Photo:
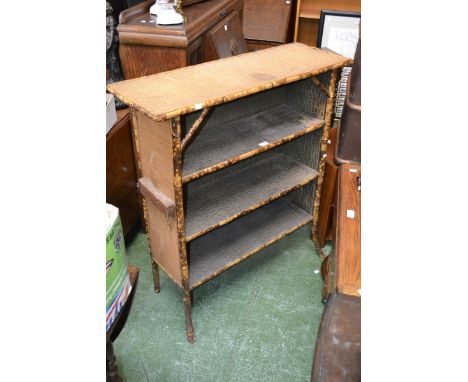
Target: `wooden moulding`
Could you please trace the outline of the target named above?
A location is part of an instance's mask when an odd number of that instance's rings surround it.
[[[173,201],[169,198],[161,191],[157,188],[154,185],[148,178],[139,178],[138,184],[140,192],[165,214],[166,218],[169,220],[173,219],[175,215],[175,205]]]

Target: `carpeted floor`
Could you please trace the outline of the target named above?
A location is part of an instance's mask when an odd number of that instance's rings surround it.
[[[128,261],[140,268],[140,279],[131,313],[124,329],[114,344],[120,373],[127,382],[232,381],[309,381],[316,337],[323,308],[321,293],[320,260],[310,239],[310,226],[308,225],[270,246],[200,287],[194,291],[193,312],[193,322],[195,330],[195,343],[191,346],[186,339],[181,290],[161,271],[161,292],[157,295],[153,290],[151,269],[146,238],[141,232],[127,245]]]

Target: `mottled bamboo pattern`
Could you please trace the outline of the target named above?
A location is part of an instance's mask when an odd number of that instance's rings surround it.
[[[192,321],[192,300],[189,283],[189,275],[188,260],[185,236],[185,223],[183,201],[182,176],[181,130],[180,116],[171,120],[172,132],[172,141],[174,169],[174,181],[176,210],[177,230],[179,254],[181,269],[183,293],[183,298],[187,337],[190,343],[194,343],[194,333]]]
[[[319,89],[323,92],[328,96],[329,96],[329,92],[327,88],[315,77],[311,77],[312,80],[315,85],[319,87]]]
[[[196,133],[205,119],[210,110],[209,106],[208,108],[205,108],[201,114],[194,123],[189,131],[188,131],[181,144],[181,151],[184,152],[187,146],[193,138]]]
[[[329,95],[326,106],[325,125],[322,137],[320,155],[319,172],[314,199],[312,234],[313,238],[316,237],[317,228],[322,186],[325,166],[325,161],[327,149],[327,143],[329,135],[329,130],[331,126],[336,85],[338,70],[334,69],[331,74],[329,85]]]
[[[192,290],[303,226],[312,222],[312,238],[316,233],[328,137],[331,124],[338,69],[352,61],[338,55],[299,44],[287,44],[266,51],[254,53],[147,77],[109,85],[107,90],[131,107],[134,145],[138,176],[146,187],[146,197],[141,200],[144,221],[148,238],[155,291],[159,292],[159,266],[182,288],[187,338],[190,343],[194,343],[194,330],[192,320]],[[300,166],[288,166],[284,157],[279,164],[280,171],[268,171],[252,167],[253,181],[242,172],[239,177],[244,180],[243,187],[236,179],[222,183],[222,178],[258,162],[256,156],[263,153],[264,160],[268,155],[287,155],[290,160],[308,167],[310,171],[300,171]],[[166,246],[153,257],[150,237],[157,238],[161,230],[151,226],[150,220],[158,221],[162,229],[168,229]],[[142,179],[142,167],[150,180],[168,195],[171,204]],[[195,158],[192,163],[187,159],[187,176],[183,176],[183,151],[188,159]],[[219,194],[207,192],[210,183],[214,181]],[[234,142],[226,131],[232,131],[242,138]],[[200,200],[200,195],[210,200],[209,206],[193,201]],[[263,174],[265,182],[260,184],[255,177],[257,172]],[[166,228],[164,216],[156,208],[166,211],[166,220],[172,216]],[[229,200],[238,208],[225,208],[225,200]],[[224,198],[233,188],[239,192],[230,198]],[[236,82],[223,80],[237,74]],[[186,235],[187,213],[190,234]],[[296,178],[286,174],[294,170]],[[240,119],[252,115],[251,121]],[[209,134],[223,136],[224,141]],[[190,190],[194,192],[194,200],[190,199]],[[271,66],[262,66],[263,62],[269,62]],[[256,127],[257,136],[250,133]],[[153,238],[155,249],[158,242]],[[275,130],[276,125],[284,128]]]

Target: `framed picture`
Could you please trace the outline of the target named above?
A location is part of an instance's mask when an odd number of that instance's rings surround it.
[[[330,50],[347,57],[354,58],[354,56],[359,38],[360,28],[360,23],[361,15],[357,12],[326,10],[321,10],[320,20],[316,47],[331,49]],[[345,100],[346,94],[348,77],[351,72],[351,67],[344,67],[342,71],[341,78],[337,85],[336,93],[335,112],[335,118],[341,118]]]
[[[359,37],[360,13],[355,12],[328,10],[321,10],[317,42],[317,47],[327,48],[337,53],[353,59]]]

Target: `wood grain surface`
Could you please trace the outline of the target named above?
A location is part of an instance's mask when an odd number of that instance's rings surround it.
[[[137,178],[134,153],[133,148],[131,127],[129,109],[117,110],[117,121],[106,137],[106,202],[118,207],[122,223],[122,228],[125,235],[129,232],[132,227],[136,224],[139,218],[139,204],[137,186]]]
[[[361,236],[360,234],[361,206],[360,192],[357,181],[361,174],[360,165],[344,164],[340,166],[338,178],[337,201],[335,243],[336,275],[336,286],[337,292],[356,296],[360,296],[361,280]]]

